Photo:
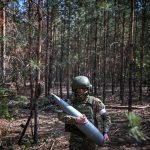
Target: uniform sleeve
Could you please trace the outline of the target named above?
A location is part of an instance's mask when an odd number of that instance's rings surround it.
[[[105,133],[109,132],[109,131],[111,124],[111,120],[109,115],[106,111],[106,113],[102,114],[101,115],[103,122],[103,132]]]
[[[76,117],[74,117],[70,115],[68,115],[63,112],[59,113],[58,114],[58,119],[63,122],[67,124],[75,124],[76,122]]]
[[[98,119],[103,121],[101,122],[100,122],[103,132],[107,133],[108,131],[109,133],[109,129],[111,125],[111,119],[106,109],[104,104],[101,100],[97,99],[96,100],[95,105],[95,109],[97,117],[100,117],[100,119]]]

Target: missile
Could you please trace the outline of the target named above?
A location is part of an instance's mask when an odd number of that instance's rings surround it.
[[[86,136],[97,144],[99,145],[103,145],[104,143],[104,138],[102,133],[88,120],[87,123],[83,124],[78,124],[76,125],[78,129],[82,131]],[[77,110],[66,102],[59,97],[52,93],[51,94],[51,98],[61,107],[63,111],[69,115],[71,115],[75,117],[81,116],[82,114]]]

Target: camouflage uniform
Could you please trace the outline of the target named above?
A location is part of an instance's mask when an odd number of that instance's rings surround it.
[[[93,123],[96,127],[100,129],[100,131],[104,132],[104,133],[109,131],[110,125],[111,123],[110,118],[108,114],[105,109],[105,105],[103,104],[101,100],[92,96],[86,95],[86,97],[84,101],[83,100],[79,100],[78,96],[77,98],[73,100],[71,105],[83,114],[85,114],[88,120]],[[75,117],[61,113],[60,115],[59,113],[59,119],[64,122],[65,122],[65,128],[66,132],[70,132],[70,139],[69,144],[70,142],[69,149],[72,150],[95,150],[97,149],[97,145],[92,141],[85,136],[74,124],[76,123],[75,121]],[[81,96],[80,99],[82,99]]]

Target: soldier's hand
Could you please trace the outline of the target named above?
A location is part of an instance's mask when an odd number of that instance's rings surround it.
[[[104,136],[104,142],[108,142],[109,141],[109,137],[107,133],[105,133]]]
[[[83,115],[76,117],[76,123],[80,124],[84,124],[88,122],[87,118],[83,113]]]

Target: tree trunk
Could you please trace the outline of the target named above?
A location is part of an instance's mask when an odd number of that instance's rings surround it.
[[[118,22],[117,18],[117,14],[116,9],[114,13],[115,17],[114,23],[115,25],[114,26],[114,30],[113,43],[114,41],[113,46],[113,60],[112,64],[113,62],[113,67],[111,67],[111,82],[112,80],[111,87],[112,95],[114,95],[115,91],[115,77],[116,63],[116,44],[119,44],[117,43],[116,42],[117,37],[116,39],[117,33],[117,20]],[[116,0],[114,2],[114,7],[118,6],[117,5]]]
[[[135,6],[134,0],[131,0],[131,26],[130,31],[131,29],[130,34],[130,46],[129,51],[130,49],[129,56],[129,92],[128,107],[128,112],[132,111],[132,87],[133,77],[132,79],[133,71],[133,57],[134,45],[133,40],[134,42],[134,4]]]
[[[53,8],[51,8],[50,15],[50,25],[49,38],[49,42],[48,40],[49,44],[49,53],[48,68],[48,95],[50,91],[50,89],[52,88],[53,80],[54,82],[53,75],[53,62],[54,58],[53,53],[53,36],[52,38],[53,32],[53,20],[54,16],[53,12]]]
[[[61,45],[60,43],[61,47],[61,51],[60,60],[60,64],[63,64],[64,56],[63,48],[64,42],[63,38],[64,40],[64,31],[65,33],[64,29],[64,25],[62,23],[61,28]],[[63,84],[63,66],[60,66],[59,71],[60,69],[59,76],[59,80],[60,94],[61,99],[63,96],[63,92],[62,91],[63,87],[62,82]]]
[[[109,33],[108,35],[109,31],[109,12],[106,13],[106,10],[104,10],[104,34],[103,49],[103,102],[105,102],[106,96],[106,74],[107,76],[106,72],[107,74],[106,66],[107,52],[107,48],[109,36],[108,37]]]
[[[32,56],[32,46],[33,42],[32,33],[32,29],[33,15],[33,11],[32,0],[29,0],[28,2],[29,8],[28,13],[28,17],[30,21],[29,28],[29,41],[28,39],[29,47],[29,61],[30,61],[33,59]],[[32,102],[34,95],[34,85],[33,81],[32,70],[30,62],[29,62],[29,74],[30,88],[30,99],[31,101],[30,102],[32,108]]]
[[[0,34],[2,35],[1,39],[2,37],[1,44],[1,59],[0,64],[1,64],[0,68],[1,72],[0,79],[0,83],[4,84],[5,82],[5,66],[6,50],[6,44],[5,39],[6,33],[5,29],[6,30],[5,20],[6,14],[5,10],[6,8],[5,9],[6,5],[5,7],[6,3],[5,0],[1,0],[0,11]]]
[[[94,91],[94,95],[97,95],[97,31],[98,33],[97,27],[98,21],[98,17],[96,17],[95,20],[95,37],[94,50],[95,48],[94,55],[94,59],[93,72],[93,77]]]
[[[49,92],[48,89],[49,91],[48,86],[49,81],[48,83],[49,76],[48,78],[49,74],[49,54],[50,56],[49,51],[49,29],[50,15],[50,7],[51,9],[49,2],[49,0],[47,0],[47,23],[46,21],[47,24],[46,25],[47,29],[46,27],[47,33],[46,32],[47,35],[46,42],[45,57],[45,96],[47,96]]]
[[[144,51],[144,47],[145,33],[145,29],[146,15],[146,0],[143,0],[142,3],[142,27],[141,40],[141,44],[140,59],[140,77],[139,92],[139,99],[142,105],[143,102],[142,97],[142,89],[143,75],[143,61]]]
[[[120,55],[120,64],[121,62],[120,71],[120,99],[122,103],[123,106],[124,102],[124,39],[125,25],[125,12],[123,12],[123,16],[122,27],[122,38],[121,42]]]
[[[38,98],[40,94],[39,91],[40,93],[39,89],[40,83],[39,84],[40,80],[40,72],[38,68],[36,70],[35,86],[35,95],[34,102],[35,100],[34,105],[34,142],[37,143],[38,139],[38,114],[37,107],[38,109],[37,104],[37,98]],[[40,57],[41,53],[41,40],[42,24],[42,13],[41,6],[41,2],[42,1],[38,0],[38,9],[37,7],[38,15],[38,38],[37,42],[38,40],[38,45],[36,53],[36,60],[38,65],[40,64],[41,56]]]
[[[70,5],[69,3],[68,9],[69,13],[68,11],[68,29],[67,30],[68,34],[67,37],[68,35],[67,44],[67,51],[68,49],[67,54],[67,98],[69,98],[69,94],[70,84],[70,19],[71,15],[70,17],[71,13]]]

